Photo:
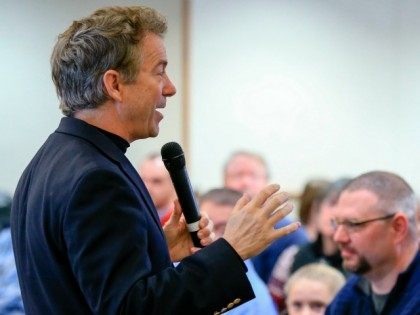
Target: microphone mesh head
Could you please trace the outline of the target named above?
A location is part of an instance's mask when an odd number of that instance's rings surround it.
[[[162,159],[164,160],[173,158],[184,154],[184,153],[180,145],[176,142],[169,142],[162,146],[161,151]]]

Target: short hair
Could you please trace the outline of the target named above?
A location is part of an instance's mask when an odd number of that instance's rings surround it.
[[[324,196],[323,197],[321,201],[323,203],[325,203],[331,206],[335,206],[338,202],[339,198],[340,195],[343,190],[351,180],[350,178],[341,178],[333,182],[328,186]]]
[[[345,283],[345,278],[341,272],[334,268],[328,265],[321,263],[312,263],[304,266],[300,268],[295,272],[291,276],[287,281],[285,285],[285,290],[286,296],[289,294],[293,286],[299,281],[303,279],[316,281],[325,284],[333,297],[337,294],[338,291],[342,288]]]
[[[392,214],[398,211],[404,212],[407,216],[409,221],[409,229],[413,236],[416,235],[416,224],[415,220],[416,202],[416,198],[413,190],[407,182],[401,177],[393,173],[382,171],[373,171],[371,172],[365,173],[355,178],[349,182],[343,191],[353,192],[359,190],[368,190],[377,196],[378,200],[377,209],[386,214]]]
[[[257,161],[264,167],[267,179],[270,178],[270,174],[268,165],[266,161],[263,157],[263,156],[257,153],[249,151],[243,150],[239,150],[232,153],[226,162],[223,169],[225,176],[228,168],[234,159],[239,156],[245,156],[253,159]]]
[[[112,69],[120,72],[125,83],[132,83],[136,78],[141,61],[141,52],[137,44],[142,42],[145,36],[149,32],[162,36],[167,31],[167,24],[165,18],[153,9],[143,6],[132,6],[128,7],[110,7],[99,9],[89,16],[73,22],[71,26],[59,36],[51,57],[52,77],[60,102],[60,108],[65,116],[73,116],[76,111],[83,109],[91,109],[96,108],[103,104],[109,97],[106,92],[103,82],[103,75],[107,70]]]
[[[227,188],[214,188],[216,189],[212,189],[200,196],[200,204],[201,204],[206,201],[209,201],[215,203],[219,205],[223,205],[230,206],[234,207],[239,199],[242,197],[242,193],[239,192],[235,190]]]

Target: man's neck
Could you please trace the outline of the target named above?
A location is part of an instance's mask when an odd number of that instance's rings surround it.
[[[132,142],[127,131],[119,121],[117,113],[115,111],[115,107],[110,104],[106,103],[97,108],[91,109],[85,109],[77,111],[74,115],[75,118],[82,120],[87,123],[94,126],[119,136],[124,139],[128,142]]]
[[[414,259],[418,251],[418,246],[413,243],[400,247],[394,260],[388,264],[383,266],[381,269],[370,273],[365,276],[371,284],[372,289],[374,293],[379,294],[388,294],[392,290],[396,283],[398,278],[399,274],[405,271],[409,266]]]

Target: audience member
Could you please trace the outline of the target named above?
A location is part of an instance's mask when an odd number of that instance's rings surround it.
[[[330,223],[333,217],[335,208],[337,204],[339,195],[342,189],[351,180],[343,178],[333,182],[324,193],[325,194],[319,196],[319,201],[320,205],[317,213],[314,213],[316,220],[317,237],[315,241],[304,245],[301,247],[294,257],[293,262],[291,266],[290,273],[294,272],[301,267],[310,263],[323,262],[339,270],[344,274],[345,273],[342,267],[342,261],[338,247],[333,239],[334,231]]]
[[[269,180],[269,171],[268,166],[263,157],[255,153],[246,151],[237,151],[232,154],[224,166],[224,183],[225,187],[236,190],[240,192],[249,194],[252,198],[262,189],[260,188],[265,186]]]
[[[3,192],[0,192],[0,314],[5,315],[13,315],[24,314],[24,310],[20,290],[13,252],[10,225],[10,221],[11,199],[9,195]]]
[[[292,208],[285,193],[279,192],[279,185],[268,185],[252,199],[245,197],[241,198],[228,221],[223,237],[213,242],[212,223],[204,214],[198,224],[198,235],[203,249],[194,248],[179,203],[175,203],[175,208],[168,222],[162,229],[153,202],[138,173],[124,154],[132,141],[157,136],[167,99],[177,92],[166,71],[168,61],[163,37],[167,28],[166,19],[153,9],[141,6],[101,8],[87,17],[74,21],[68,29],[58,37],[51,59],[53,79],[64,115],[57,130],[50,135],[23,172],[13,198],[11,218],[12,240],[20,286],[26,313],[33,315],[58,314],[62,315],[87,314],[113,315],[118,314],[218,314],[223,309],[236,307],[254,298],[243,261],[257,254],[278,238],[297,229],[300,224],[294,223],[280,230],[274,230],[275,223],[286,215]],[[172,261],[181,261],[175,268]]]
[[[374,171],[359,176],[351,181],[342,192],[338,201],[333,222],[335,229],[334,239],[339,245],[344,266],[349,272],[357,274],[349,278],[344,288],[340,291],[327,310],[327,314],[370,314],[407,315],[420,314],[420,256],[416,233],[415,213],[416,203],[414,192],[407,182],[396,174],[380,171]]]
[[[318,179],[316,180],[311,180],[307,182],[302,193],[300,197],[300,202],[298,214],[300,221],[307,234],[310,241],[314,241],[318,235],[318,231],[316,221],[318,210],[320,203],[320,197],[324,195],[327,188],[330,183],[325,180]]]
[[[268,167],[264,159],[259,155],[251,152],[241,151],[234,152],[226,163],[224,169],[224,186],[247,194],[252,197],[268,183],[269,179],[269,172]],[[267,283],[271,274],[272,270],[277,259],[286,248],[293,245],[299,245],[307,243],[308,239],[304,230],[300,229],[299,230],[280,239],[274,242],[266,249],[261,253],[252,259],[254,265],[257,272],[263,281]],[[277,230],[289,224],[293,221],[286,217],[277,223],[275,227]]]
[[[229,217],[235,205],[242,195],[239,191],[224,188],[210,190],[200,197],[200,207],[202,211],[208,214],[209,218],[213,221],[216,238],[219,238],[223,236],[224,230]],[[256,315],[265,314],[263,315],[278,314],[269,293],[266,285],[257,274],[251,261],[249,260],[243,261],[248,268],[247,275],[256,297],[255,299],[228,312],[231,315]]]
[[[280,311],[286,308],[284,286],[290,274],[307,264],[321,262],[329,265],[337,269],[343,273],[345,273],[342,267],[342,260],[337,246],[333,240],[333,236],[334,232],[330,223],[333,214],[333,210],[336,205],[340,191],[349,181],[349,179],[341,179],[332,183],[324,189],[319,189],[317,195],[314,199],[314,204],[318,205],[313,210],[313,215],[315,219],[316,231],[317,237],[313,242],[303,245],[299,248],[291,247],[284,252],[279,258],[273,270],[269,283],[269,290]]]
[[[161,224],[163,225],[168,221],[174,206],[174,202],[177,196],[168,171],[165,167],[160,154],[154,153],[146,157],[139,166],[138,170],[140,175],[143,180],[157,210]]]
[[[344,276],[334,268],[321,263],[315,263],[306,265],[298,270],[290,277],[285,286],[287,310],[287,315],[323,315],[327,307],[345,282]]]

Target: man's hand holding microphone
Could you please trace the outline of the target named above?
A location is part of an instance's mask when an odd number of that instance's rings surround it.
[[[289,214],[293,208],[287,193],[280,191],[280,185],[272,184],[264,188],[252,199],[245,194],[237,203],[228,220],[223,237],[235,250],[244,261],[258,254],[279,238],[297,230],[300,226],[299,221],[278,229],[274,228],[275,224]],[[185,164],[184,152],[177,142],[169,142],[162,147],[162,159],[171,176],[179,201],[175,201],[175,207],[169,222],[164,226],[164,230],[172,260],[177,261],[197,251],[201,247],[209,245],[215,238],[213,231],[213,224],[206,215],[200,216],[194,194],[191,187]]]

